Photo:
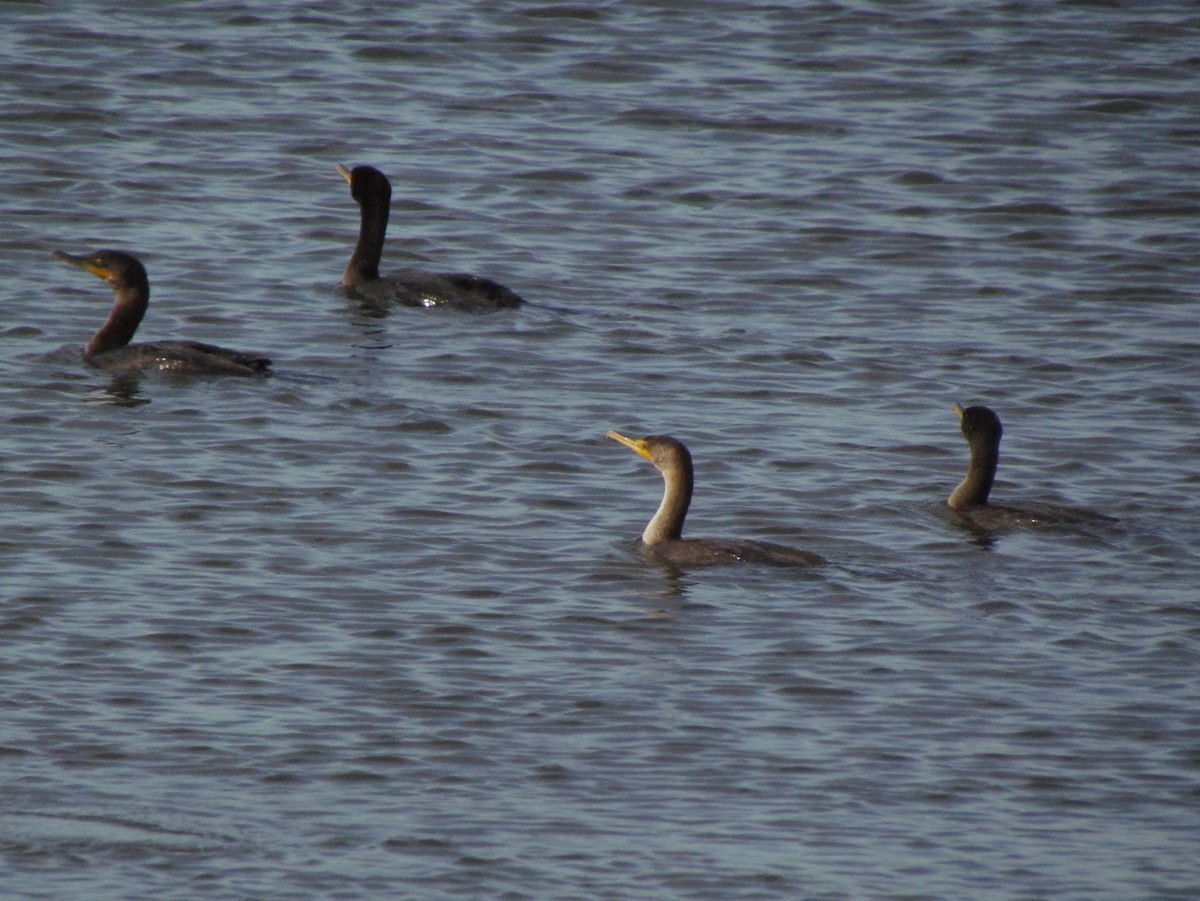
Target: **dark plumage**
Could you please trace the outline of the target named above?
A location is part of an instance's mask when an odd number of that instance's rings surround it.
[[[360,229],[357,243],[343,273],[342,283],[351,293],[367,299],[393,302],[406,306],[445,307],[480,312],[520,306],[524,301],[516,293],[489,279],[467,274],[451,273],[434,273],[405,269],[381,277],[379,268],[390,211],[391,185],[384,173],[370,166],[358,166],[350,170],[339,164],[337,170],[350,186],[352,196],[360,207]]]
[[[988,531],[1009,526],[1098,523],[1115,521],[1109,517],[1089,511],[1045,505],[999,505],[990,503],[989,498],[998,466],[1000,441],[1003,435],[1003,428],[999,418],[992,410],[984,406],[972,406],[965,409],[956,403],[952,406],[961,421],[961,431],[968,444],[970,453],[967,473],[948,498],[947,503],[957,523],[976,530]]]
[[[948,505],[953,510],[959,511],[986,504],[993,484],[999,457],[999,445],[1004,432],[997,414],[985,406],[973,406],[965,409],[955,403],[952,407],[961,420],[961,431],[969,446],[970,454],[967,474],[948,499]]]
[[[85,363],[96,368],[121,371],[150,369],[196,374],[259,375],[269,373],[270,362],[268,358],[194,341],[164,341],[129,344],[148,307],[149,283],[145,268],[138,259],[128,253],[112,250],[101,250],[82,258],[58,251],[52,253],[53,258],[83,270],[105,281],[113,290],[114,302],[106,321],[85,346],[83,357]]]
[[[665,485],[663,498],[657,511],[642,533],[643,545],[657,558],[680,567],[693,567],[744,562],[791,566],[812,566],[827,563],[820,555],[773,543],[739,539],[682,538],[682,529],[692,496],[694,480],[692,458],[686,446],[672,436],[654,435],[639,439],[632,439],[610,430],[606,436],[622,444],[649,461],[662,473]]]

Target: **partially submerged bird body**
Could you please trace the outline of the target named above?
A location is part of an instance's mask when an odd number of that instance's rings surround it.
[[[783,566],[814,566],[826,563],[825,559],[814,553],[803,551],[775,543],[744,539],[700,538],[687,538],[661,542],[655,545],[647,545],[646,549],[651,556],[679,567],[702,567],[743,563]]]
[[[358,166],[351,170],[339,164],[337,170],[350,186],[352,195],[360,208],[360,230],[356,245],[342,275],[342,284],[352,296],[374,301],[391,302],[407,306],[440,307],[482,312],[520,306],[524,301],[515,292],[487,278],[461,273],[434,273],[404,268],[381,277],[379,268],[390,211],[391,184],[383,173],[371,166]]]
[[[642,546],[655,558],[680,567],[696,567],[745,562],[789,566],[809,566],[820,565],[826,562],[820,555],[773,543],[742,539],[708,538],[682,538],[682,530],[693,492],[694,474],[690,452],[680,441],[668,435],[654,435],[639,439],[633,439],[609,430],[607,437],[622,444],[650,462],[662,473],[664,480],[664,493],[658,509],[643,531]]]
[[[357,299],[394,303],[404,306],[456,309],[477,312],[520,306],[521,298],[502,285],[483,277],[456,273],[434,273],[411,269],[400,269],[392,272],[384,278],[354,282],[346,285],[349,294]]]
[[[962,407],[956,403],[953,408],[961,423],[961,431],[970,449],[970,454],[967,473],[948,498],[947,503],[955,522],[972,529],[987,531],[1008,527],[1035,525],[1064,525],[1113,522],[1112,518],[1095,512],[1043,504],[1023,504],[1019,506],[989,503],[989,498],[999,461],[999,445],[1004,432],[999,418],[990,408],[983,406]]]
[[[116,371],[157,370],[193,374],[261,375],[269,372],[270,359],[201,342],[181,340],[130,343],[147,309],[149,297],[149,283],[144,266],[131,254],[113,250],[102,250],[83,257],[57,251],[52,254],[53,258],[83,270],[103,280],[113,288],[114,302],[106,321],[85,346],[82,359],[90,367]]]
[[[185,374],[238,375],[258,375],[270,373],[270,359],[201,342],[185,341],[163,341],[139,343],[84,357],[85,362],[92,367],[115,371],[155,370]]]
[[[1037,526],[1064,526],[1106,522],[1113,520],[1101,514],[1047,505],[1027,504],[1016,506],[997,504],[988,504],[979,507],[950,511],[955,522],[970,530],[987,532],[1012,527]]]

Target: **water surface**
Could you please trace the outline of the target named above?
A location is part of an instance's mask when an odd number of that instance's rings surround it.
[[[352,3],[9,4],[0,43],[0,152],[7,174],[3,247],[0,592],[0,889],[11,898],[1180,898],[1200,892],[1197,546],[1197,159],[1197,12],[1179,4],[566,3],[410,3],[389,12]],[[278,374],[267,380],[113,376],[83,369],[77,353],[109,307],[105,285],[48,257],[113,245],[139,254],[154,288],[141,338],[196,338],[272,355]],[[524,309],[487,316],[360,307],[337,290],[357,216],[335,163],[377,165],[395,186],[386,264],[486,274],[531,300]],[[661,491],[653,469],[603,436],[671,432],[692,447],[699,483],[688,532],[791,542],[832,560],[821,572],[741,568],[672,574],[639,557],[635,542]],[[971,535],[948,522],[943,502],[966,466],[951,402],[990,404],[1006,423],[997,499],[1072,504],[1119,517],[1118,525]]]

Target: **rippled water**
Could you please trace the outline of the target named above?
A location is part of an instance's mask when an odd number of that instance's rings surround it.
[[[1200,891],[1200,608],[1197,511],[1200,7],[1177,3],[685,3],[283,3],[7,3],[0,38],[0,154],[6,170],[0,334],[5,406],[0,434],[0,893],[7,898],[1194,898]],[[138,252],[155,288],[141,338],[193,337],[272,355],[271,380],[113,376],[83,369],[77,352],[108,310],[106,286],[48,257],[107,246]],[[336,286],[356,231],[356,211],[334,164],[376,164],[395,185],[387,264],[487,274],[531,300],[523,309],[486,316],[356,306]],[[689,531],[791,542],[833,561],[819,573],[743,567],[670,574],[639,557],[635,542],[662,489],[651,467],[602,436],[671,432],[693,448],[699,480]],[[948,522],[943,501],[966,467],[951,402],[993,405],[1007,426],[996,498],[1081,505],[1120,518],[1118,525],[971,535]]]

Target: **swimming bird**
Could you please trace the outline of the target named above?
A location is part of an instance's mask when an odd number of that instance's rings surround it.
[[[406,306],[439,307],[481,312],[516,307],[523,303],[522,298],[509,289],[489,279],[467,274],[451,273],[433,273],[404,268],[381,278],[379,268],[390,210],[391,186],[386,176],[374,167],[363,165],[349,169],[339,164],[335,168],[350,186],[352,196],[360,208],[360,230],[356,245],[343,273],[342,283],[352,294],[364,299],[394,302]]]
[[[991,504],[989,498],[999,461],[999,446],[1004,430],[996,413],[986,406],[963,407],[955,403],[952,408],[961,421],[961,431],[969,446],[969,462],[966,475],[949,496],[947,504],[955,520],[962,525],[979,530],[991,530],[1007,526],[1115,522],[1112,518],[1091,511],[1040,504],[1025,504],[1017,506]]]
[[[608,431],[605,436],[618,442],[652,463],[663,475],[665,488],[659,508],[642,533],[643,546],[656,558],[679,567],[691,567],[744,562],[791,566],[812,566],[824,564],[826,560],[817,554],[767,542],[741,539],[707,538],[682,538],[682,529],[692,496],[694,482],[693,465],[690,453],[683,443],[670,435],[653,435],[640,439],[632,439],[614,431]]]
[[[100,278],[113,288],[114,303],[105,322],[85,346],[83,358],[86,365],[107,370],[163,370],[183,373],[204,374],[259,375],[269,372],[270,362],[268,358],[198,342],[178,340],[129,344],[147,310],[150,288],[145,268],[137,258],[123,251],[101,250],[82,257],[55,250],[52,257]]]

